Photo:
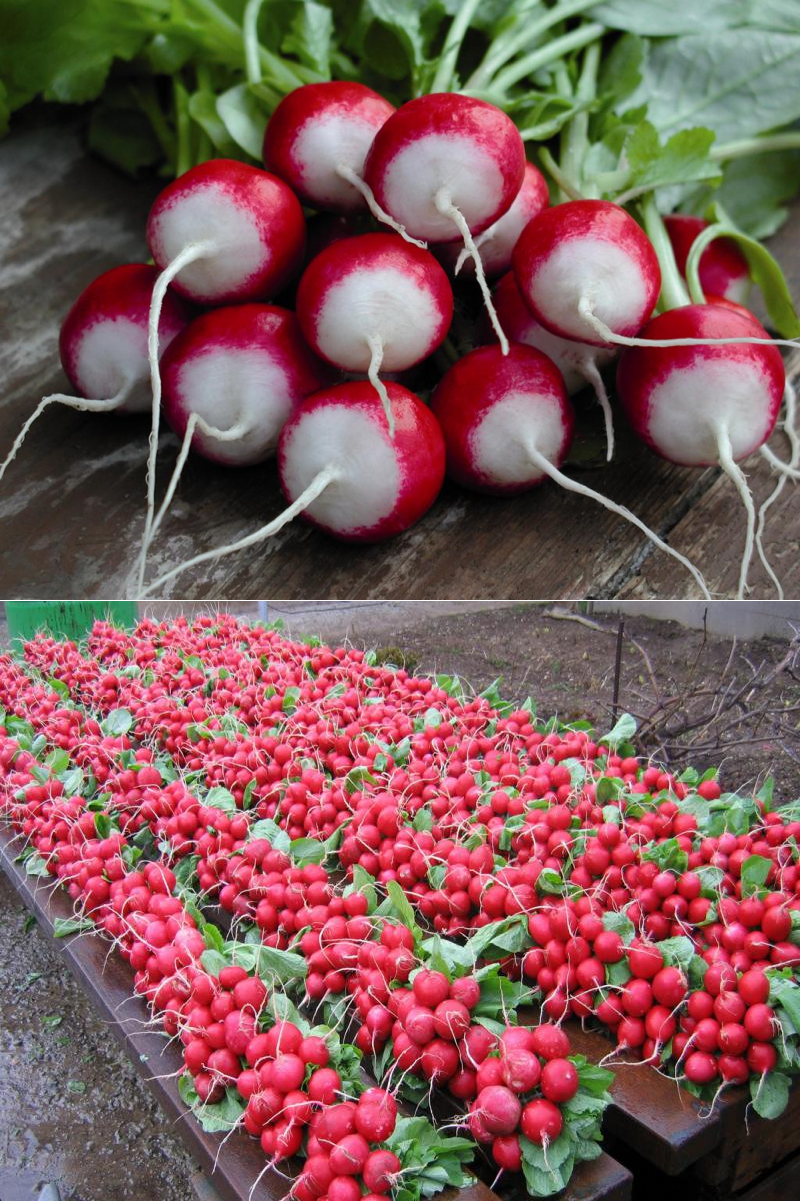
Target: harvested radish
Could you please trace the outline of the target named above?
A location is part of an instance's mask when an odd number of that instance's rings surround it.
[[[718,297],[741,304],[746,303],[752,284],[749,267],[746,258],[732,239],[718,238],[707,247],[700,258],[699,275],[701,287],[709,300]],[[709,222],[701,218],[684,214],[672,214],[664,217],[664,222],[673,250],[678,269],[685,278],[687,260],[693,244],[699,235],[709,226]]]
[[[7,457],[0,466],[0,480],[18,452],[29,430],[39,416],[50,404],[58,403],[83,411],[136,413],[149,408],[148,315],[154,286],[158,276],[157,268],[144,264],[129,264],[106,271],[86,287],[71,307],[62,325],[59,340],[59,350],[63,368],[76,395],[53,394],[44,398],[23,425]],[[159,321],[159,344],[162,352],[193,317],[192,307],[172,292],[166,292]]]
[[[391,372],[410,368],[433,352],[446,337],[453,314],[453,295],[444,270],[430,253],[389,234],[367,234],[333,243],[310,264],[301,278],[297,296],[297,313],[305,339],[327,361],[345,370],[367,373],[382,402],[393,435],[394,420],[386,388],[378,374],[382,367]]]
[[[524,145],[515,124],[500,109],[483,101],[457,94],[443,93],[417,97],[399,108],[377,133],[366,160],[364,178],[381,208],[388,212],[402,233],[437,244],[461,240],[475,263],[476,275],[491,319],[504,353],[509,345],[497,320],[474,236],[486,230],[507,212],[522,187],[525,171]]]
[[[748,513],[745,548],[741,563],[738,595],[744,595],[755,536],[755,511],[747,481],[738,464],[765,444],[775,427],[784,391],[785,375],[782,356],[756,318],[725,305],[708,304],[677,307],[653,319],[641,333],[642,345],[625,350],[620,359],[617,378],[618,392],[631,425],[638,436],[664,459],[687,466],[707,466],[718,463],[734,482]]]
[[[550,332],[569,339],[603,345],[609,341],[605,329],[622,336],[635,335],[651,315],[659,296],[661,277],[658,258],[645,232],[622,207],[603,200],[576,200],[546,209],[531,221],[518,240],[513,256],[513,271],[523,299],[537,319]]]
[[[305,221],[298,200],[284,182],[263,171],[234,160],[218,159],[199,164],[167,186],[154,201],[147,222],[147,240],[155,262],[161,273],[153,289],[149,320],[148,343],[152,390],[152,421],[148,467],[148,505],[142,554],[139,565],[139,584],[143,583],[145,554],[153,520],[155,493],[155,470],[160,412],[161,383],[158,365],[158,323],[163,297],[170,282],[176,292],[201,304],[221,304],[268,298],[279,290],[301,265],[305,236]]]
[[[394,106],[370,88],[357,82],[333,81],[305,85],[291,92],[281,100],[268,122],[264,139],[263,155],[266,168],[289,184],[305,205],[328,212],[353,213],[367,209],[362,180],[365,159],[377,131],[396,110]]]
[[[190,450],[224,466],[253,465],[274,454],[281,428],[306,396],[333,382],[334,372],[311,351],[304,340],[295,314],[278,306],[253,304],[223,307],[197,317],[181,333],[162,360],[163,404],[166,420],[183,441],[161,508],[153,520],[149,542],[155,537],[171,503]]]
[[[595,345],[564,338],[550,332],[534,318],[522,297],[513,274],[509,271],[494,288],[493,297],[499,320],[510,339],[535,347],[550,357],[562,373],[568,393],[572,395],[589,384],[593,387],[604,414],[608,460],[612,459],[614,443],[613,415],[610,402],[600,370],[615,359],[618,352],[613,348],[602,348]],[[488,328],[486,341],[492,341]]]
[[[441,430],[430,410],[412,393],[394,382],[386,385],[395,419],[395,436],[390,435],[385,411],[371,383],[358,381],[333,386],[308,398],[284,427],[278,445],[278,462],[281,484],[290,507],[267,525],[236,542],[201,554],[162,575],[144,591],[149,593],[191,567],[255,545],[274,534],[302,512],[308,522],[345,541],[373,542],[399,534],[420,519],[436,499],[444,478],[445,450]]]
[[[475,244],[480,253],[483,269],[488,280],[496,279],[510,269],[513,249],[526,225],[549,205],[549,194],[546,182],[540,171],[531,162],[526,162],[522,186],[511,206],[501,218],[475,238]],[[438,248],[437,256],[444,265],[453,269],[456,275],[463,270],[465,275],[474,273],[474,263],[464,247],[445,245]]]
[[[632,512],[562,473],[559,469],[566,457],[573,437],[574,414],[560,373],[553,362],[536,349],[515,342],[505,358],[497,346],[477,348],[454,365],[438,385],[430,407],[440,422],[447,450],[447,470],[451,478],[469,488],[498,495],[517,494],[541,483],[546,475],[565,488],[592,499],[636,525],[657,546],[678,560],[689,570],[707,598],[709,594],[701,573],[683,556],[668,546]]]

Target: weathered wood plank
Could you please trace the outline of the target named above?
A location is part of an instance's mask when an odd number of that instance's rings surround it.
[[[449,485],[420,525],[387,545],[350,548],[298,524],[259,548],[181,576],[168,593],[188,598],[253,597],[462,597],[555,598],[615,596],[634,586],[640,595],[694,596],[691,576],[651,547],[635,529],[592,503],[547,485],[523,497],[504,500],[474,496]],[[82,152],[77,119],[48,111],[18,122],[12,135],[0,148],[0,198],[4,219],[0,233],[0,300],[4,329],[0,360],[5,386],[0,411],[0,451],[9,444],[39,396],[65,386],[57,361],[57,327],[72,299],[97,273],[119,262],[145,258],[144,221],[158,182],[132,182]],[[142,527],[147,420],[83,415],[54,407],[31,436],[0,487],[0,594],[9,597],[104,597],[124,595]],[[677,526],[681,549],[702,559],[711,581],[731,591],[742,529],[732,489],[711,471],[686,471],[658,460],[621,429],[618,461],[602,471],[576,471],[576,477],[630,507],[663,535]],[[189,556],[252,531],[281,509],[282,503],[273,464],[234,472],[194,459],[186,472],[171,516],[153,552],[152,570],[159,573]],[[786,489],[780,513],[774,509],[769,536],[782,538],[787,595],[800,595],[800,556],[790,553],[800,529],[796,489]],[[161,488],[176,453],[174,436],[165,434],[160,459]],[[753,482],[759,488],[770,474],[765,463],[753,462]],[[755,574],[757,595],[772,595]],[[800,275],[796,253],[789,266]]]

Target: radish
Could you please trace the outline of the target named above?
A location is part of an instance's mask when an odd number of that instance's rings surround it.
[[[234,160],[214,159],[194,167],[167,186],[154,201],[147,222],[147,242],[156,265],[161,273],[154,287],[149,315],[148,344],[152,391],[152,421],[148,467],[148,505],[143,550],[139,566],[139,586],[143,583],[147,542],[154,517],[155,475],[162,384],[158,367],[159,337],[159,316],[166,289],[171,283],[175,292],[200,304],[220,304],[267,298],[279,291],[301,264],[305,238],[305,223],[300,203],[284,182],[265,172]]]
[[[302,276],[297,293],[297,312],[304,337],[325,360],[348,371],[367,372],[384,406],[392,436],[394,432],[394,420],[386,388],[378,374],[382,366],[389,371],[403,371],[430,355],[446,337],[453,315],[453,294],[443,269],[430,253],[388,234],[367,234],[333,243],[310,264]]]
[[[747,300],[752,283],[747,260],[732,239],[719,238],[710,244],[700,257],[699,276],[701,287],[708,298],[722,298],[744,305]],[[664,222],[673,250],[678,269],[685,278],[687,260],[693,244],[697,238],[710,224],[704,219],[684,214],[672,214],[664,217]]]
[[[522,1109],[519,1099],[511,1089],[501,1085],[481,1089],[472,1107],[480,1113],[486,1130],[492,1135],[509,1135],[515,1131],[519,1122]]]
[[[474,261],[477,279],[490,317],[504,352],[508,342],[497,320],[474,236],[485,231],[507,212],[522,187],[525,171],[524,143],[510,118],[496,107],[478,99],[451,93],[419,96],[400,107],[378,130],[365,163],[364,179],[381,208],[389,213],[404,234],[438,244],[461,240]]]
[[[549,194],[545,178],[533,163],[526,162],[522,185],[509,209],[492,225],[474,239],[476,247],[479,251],[485,275],[490,280],[498,278],[510,269],[513,249],[526,225],[549,205]],[[474,273],[474,263],[465,248],[444,245],[438,248],[437,256],[444,265],[453,269],[455,275],[463,270],[465,275]]]
[[[62,366],[76,395],[53,394],[44,398],[23,425],[7,457],[0,466],[0,480],[18,452],[29,430],[45,408],[54,403],[60,403],[81,411],[143,413],[149,406],[148,317],[154,286],[158,277],[157,268],[144,264],[129,264],[108,270],[90,283],[72,305],[61,327],[59,349]],[[166,292],[159,322],[159,341],[162,352],[192,318],[192,306],[172,292]]]
[[[435,501],[444,478],[445,452],[441,430],[430,410],[413,394],[399,384],[387,384],[396,423],[395,438],[390,435],[384,410],[370,382],[349,382],[319,392],[307,399],[281,432],[278,451],[280,480],[290,506],[269,524],[234,543],[203,553],[163,574],[145,590],[145,595],[191,567],[258,544],[302,513],[310,523],[343,540],[357,542],[377,541],[399,534],[419,520]]]
[[[288,310],[269,305],[251,304],[221,308],[197,317],[171,345],[161,364],[164,416],[183,442],[163,502],[153,521],[145,553],[161,525],[171,503],[190,450],[225,466],[253,465],[274,454],[281,428],[306,396],[332,382],[334,373],[312,353],[303,339],[296,316]]]
[[[510,495],[533,488],[547,476],[568,490],[587,496],[636,525],[653,543],[683,564],[692,574],[706,597],[710,596],[702,576],[686,558],[670,548],[632,512],[563,474],[559,469],[567,455],[572,438],[575,417],[556,365],[539,351],[521,344],[513,344],[505,358],[497,346],[477,348],[454,365],[441,381],[432,400],[432,410],[440,422],[447,450],[447,470],[450,477],[467,487],[497,495]]]
[[[755,537],[756,516],[750,491],[739,463],[766,443],[775,428],[784,391],[785,373],[781,355],[757,320],[721,304],[679,306],[657,317],[642,331],[641,345],[627,349],[621,357],[616,381],[624,410],[636,434],[662,458],[687,466],[706,466],[716,463],[729,475],[740,494],[747,513],[747,529],[739,579],[738,597],[744,596]]]
[[[334,81],[306,85],[292,91],[281,100],[270,118],[265,132],[263,154],[266,168],[290,185],[302,202],[315,209],[338,213],[352,213],[367,208],[362,179],[365,158],[377,131],[396,110],[390,103],[370,88],[357,82]]]
[[[576,200],[546,209],[530,222],[518,240],[513,255],[513,271],[523,299],[537,320],[549,331],[563,338],[603,345],[610,340],[605,330],[624,336],[636,335],[654,310],[661,286],[661,274],[657,255],[644,231],[622,207],[603,200]]]
[[[516,282],[513,272],[508,272],[495,286],[493,297],[499,320],[509,339],[535,347],[550,357],[562,373],[567,391],[571,396],[589,384],[593,387],[604,414],[608,461],[613,457],[614,440],[613,417],[610,402],[600,370],[615,359],[618,352],[612,348],[601,348],[596,345],[564,338],[549,331],[536,320],[525,303]],[[487,336],[481,340],[489,343],[493,337]]]

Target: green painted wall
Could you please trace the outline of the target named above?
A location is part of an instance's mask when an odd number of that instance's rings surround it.
[[[108,619],[122,627],[131,628],[137,621],[137,602],[118,601],[114,602],[54,601],[6,601],[5,606],[10,640],[17,643],[30,639],[38,632],[45,630],[57,639],[79,641],[90,629],[95,620]]]

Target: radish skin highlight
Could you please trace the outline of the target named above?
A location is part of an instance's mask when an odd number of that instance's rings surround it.
[[[595,345],[563,338],[547,330],[534,318],[519,291],[513,272],[508,272],[494,288],[493,297],[500,322],[511,340],[535,347],[550,357],[561,371],[568,393],[574,395],[588,384],[592,387],[603,411],[608,461],[612,460],[614,448],[614,429],[611,405],[600,370],[615,360],[618,353],[613,347],[602,348]],[[489,330],[482,340],[488,342],[492,341]]]
[[[585,496],[634,524],[659,548],[682,564],[692,575],[706,599],[711,597],[703,576],[691,562],[668,545],[629,510],[565,475],[560,469],[568,453],[574,430],[574,413],[560,373],[553,362],[535,348],[515,343],[504,357],[497,345],[476,349],[453,366],[437,387],[431,406],[441,425],[447,450],[447,475],[468,488],[498,495],[512,495],[532,488],[548,477],[566,489]]]
[[[395,437],[391,437],[384,408],[370,383],[357,380],[325,389],[308,398],[284,427],[279,440],[278,463],[281,486],[290,506],[269,524],[235,542],[201,554],[163,574],[143,592],[147,596],[189,568],[259,544],[301,514],[312,525],[346,542],[372,542],[395,536],[417,522],[432,505],[443,483],[446,451],[438,422],[426,405],[400,384],[386,384],[396,420]]]
[[[158,311],[167,283],[171,281],[174,291],[200,304],[226,304],[269,297],[285,285],[301,265],[305,238],[305,222],[298,199],[284,182],[266,172],[234,160],[216,159],[194,167],[165,188],[153,204],[147,222],[147,239],[154,261],[162,273],[153,291],[149,329],[149,348],[152,389],[152,417],[147,478],[147,511],[138,578],[140,586],[144,579],[146,548],[151,532],[155,503],[156,462],[160,414],[161,384],[158,360]]]
[[[740,568],[738,595],[743,598],[755,533],[755,516],[749,489],[738,464],[763,446],[775,428],[786,383],[782,356],[755,318],[727,305],[685,305],[657,316],[642,332],[641,344],[623,352],[618,365],[617,388],[625,412],[636,435],[661,457],[684,466],[720,465],[738,489],[747,513],[745,549]]]
[[[421,96],[401,106],[377,132],[366,160],[364,177],[378,204],[415,237],[430,243],[462,242],[474,261],[476,276],[488,311],[504,353],[508,343],[497,320],[475,238],[505,214],[521,189],[525,172],[524,144],[514,123],[497,107],[475,98],[449,93]]]
[[[59,338],[59,351],[63,369],[76,395],[57,393],[43,398],[23,425],[0,469],[0,480],[16,456],[32,426],[45,409],[56,403],[81,411],[134,413],[146,411],[149,406],[148,318],[154,286],[158,278],[157,268],[144,264],[128,264],[105,272],[88,285],[73,304],[63,322]],[[193,307],[169,291],[162,305],[159,332],[162,348],[166,348],[193,317]]]
[[[367,234],[333,243],[306,267],[297,291],[297,313],[302,332],[310,346],[328,362],[348,372],[366,372],[383,405],[391,435],[394,431],[394,420],[388,390],[378,374],[381,369],[391,372],[403,371],[419,363],[441,345],[449,329],[453,312],[452,290],[444,270],[428,251],[422,250],[388,234]]]

